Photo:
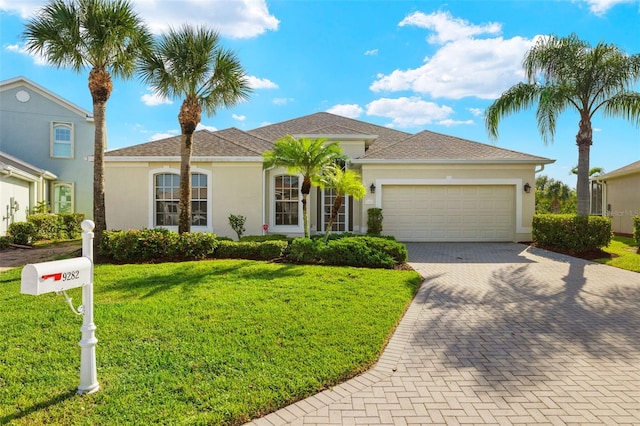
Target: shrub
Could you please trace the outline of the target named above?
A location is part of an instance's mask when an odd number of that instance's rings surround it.
[[[218,247],[214,253],[214,258],[228,258],[241,259],[264,260],[269,260],[282,257],[284,251],[288,245],[287,241],[276,240],[263,242],[247,241],[236,242],[232,241],[219,241]]]
[[[532,233],[533,241],[541,247],[550,247],[574,253],[586,252],[599,249],[610,244],[612,236],[611,227],[611,222],[609,218],[598,216],[588,216],[544,214],[544,215],[534,215]]]
[[[301,263],[320,263],[321,259],[320,250],[321,252],[321,247],[325,245],[322,239],[299,238],[295,238],[291,243],[289,248],[288,257],[290,260]]]
[[[7,236],[0,236],[0,250],[7,249],[12,242],[11,238]]]
[[[383,227],[382,223],[383,221],[382,208],[370,208],[367,212],[368,216],[367,225],[367,234],[370,235],[378,236],[382,233]]]
[[[62,213],[58,215],[58,220],[61,231],[66,234],[67,238],[74,239],[81,237],[82,229],[81,225],[86,216],[82,213]]]
[[[8,230],[8,234],[11,239],[15,244],[26,245],[30,245],[36,239],[37,231],[35,225],[31,222],[15,222],[10,224]]]
[[[170,247],[168,253],[168,257],[172,259],[194,259],[198,260],[213,256],[213,254],[219,243],[219,242],[215,234],[207,233],[183,233],[178,236],[176,244]]]
[[[246,221],[246,217],[241,215],[237,215],[231,214],[228,219],[231,227],[236,233],[239,241],[246,230],[245,225]]]
[[[156,228],[152,229],[119,231],[104,231],[100,246],[100,253],[117,261],[126,262],[142,262],[166,260],[175,255],[178,238],[178,233],[161,228]]]
[[[640,216],[634,216],[633,218],[632,216],[633,226],[633,235],[635,242],[636,245],[638,245],[638,253],[640,253]]]
[[[36,230],[35,240],[53,240],[60,239],[62,236],[60,230],[58,215],[52,214],[34,214],[27,217],[27,221],[33,224]]]
[[[256,242],[271,241],[289,241],[293,239],[281,234],[268,234],[266,235],[254,235],[244,236],[239,240],[245,242],[252,241]]]

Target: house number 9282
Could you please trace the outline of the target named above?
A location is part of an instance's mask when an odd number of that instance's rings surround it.
[[[66,272],[63,273],[62,276],[63,281],[67,281],[79,279],[79,272],[77,269],[76,271],[72,271]]]

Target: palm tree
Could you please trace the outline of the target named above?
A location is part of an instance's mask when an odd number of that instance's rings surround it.
[[[336,191],[336,196],[333,204],[329,221],[326,228],[324,240],[327,241],[334,222],[337,217],[345,195],[350,196],[357,200],[361,200],[366,195],[366,190],[361,181],[360,175],[354,171],[348,169],[343,171],[341,167],[337,166],[324,175],[325,187],[332,188]]]
[[[537,101],[536,116],[539,130],[545,143],[552,141],[555,134],[557,116],[566,110],[575,108],[580,117],[579,128],[576,138],[578,149],[578,170],[577,183],[578,215],[589,215],[589,166],[590,148],[593,142],[591,121],[595,113],[600,111],[606,116],[617,116],[628,120],[636,125],[640,125],[640,93],[632,91],[633,86],[640,78],[640,54],[628,55],[617,46],[600,42],[594,48],[573,34],[563,38],[552,36],[540,38],[524,57],[523,64],[527,81],[516,84],[501,95],[486,111],[485,122],[489,135],[494,139],[498,137],[498,125],[501,118],[530,107]],[[538,83],[538,76],[543,80]]]
[[[106,227],[104,184],[104,160],[103,155],[106,145],[106,105],[113,88],[112,75],[119,78],[128,78],[133,75],[137,58],[150,44],[151,36],[142,21],[133,11],[131,4],[125,0],[52,0],[49,4],[39,10],[34,18],[27,22],[23,34],[28,52],[43,56],[51,64],[57,67],[69,67],[78,73],[86,69],[90,69],[88,86],[92,97],[95,128],[94,151],[94,172],[93,217],[95,224],[95,240],[98,244]]]
[[[208,115],[215,115],[219,108],[233,106],[249,97],[251,90],[243,68],[234,52],[220,46],[218,33],[203,27],[196,28],[186,25],[177,30],[171,29],[154,44],[150,53],[143,58],[139,70],[139,74],[143,81],[153,87],[158,94],[172,99],[184,98],[178,116],[181,129],[181,167],[180,172],[179,233],[189,232],[191,225],[191,158],[194,133],[204,111]]]
[[[552,179],[546,189],[545,194],[546,198],[550,199],[550,206],[552,213],[557,214],[559,213],[562,207],[563,203],[567,201],[571,196],[572,191],[570,187],[561,181],[556,181]]]
[[[588,172],[589,177],[598,176],[604,173],[604,169],[600,167],[594,167],[589,169],[589,174]],[[578,166],[576,166],[571,169],[570,174],[578,175]]]
[[[324,183],[321,178],[337,161],[345,158],[339,145],[336,141],[325,143],[326,139],[295,138],[289,134],[275,142],[273,150],[267,151],[263,154],[265,169],[277,166],[287,167],[289,173],[297,173],[302,174],[303,180],[301,189],[302,199],[304,231],[304,235],[307,239],[310,235],[307,199],[312,185],[323,187]]]

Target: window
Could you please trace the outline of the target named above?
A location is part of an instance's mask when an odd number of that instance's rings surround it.
[[[337,194],[334,188],[326,188],[322,191],[323,213],[323,222],[322,229],[326,231],[328,225],[330,220],[334,202]],[[337,216],[332,225],[331,232],[345,232],[347,229],[347,206],[349,202],[348,196],[344,196],[343,199],[342,204],[338,212]]]
[[[154,226],[178,226],[179,216],[180,182],[180,178],[179,174],[171,173],[160,173],[155,175],[154,182],[155,210],[154,213],[155,218],[154,222]],[[191,226],[207,226],[208,198],[208,184],[206,175],[197,173],[192,173],[191,177],[192,181],[191,202]]]
[[[603,215],[602,209],[603,205],[603,185],[600,183],[595,181],[591,181],[590,194],[590,199],[591,215]]]
[[[73,200],[73,184],[67,183],[57,183],[53,185],[53,213],[73,213],[74,209]]]
[[[73,126],[69,123],[57,123],[53,122],[51,129],[51,157],[58,158],[73,158]]]
[[[298,176],[288,175],[280,175],[275,177],[275,192],[274,196],[275,202],[275,225],[290,225],[299,226],[299,180]]]

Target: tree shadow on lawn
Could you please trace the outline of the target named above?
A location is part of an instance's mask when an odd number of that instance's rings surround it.
[[[479,276],[476,283],[454,283],[440,280],[438,275],[427,277],[424,285],[429,293],[426,301],[429,318],[415,336],[421,346],[429,348],[437,354],[437,363],[445,364],[439,368],[467,368],[480,384],[502,389],[531,382],[555,380],[560,376],[565,377],[582,368],[589,374],[600,363],[637,366],[640,358],[640,278],[636,281],[633,273],[611,269],[607,284],[597,282],[587,269],[600,266],[582,260],[540,251],[534,255],[549,257],[544,262],[498,267],[487,280]],[[546,274],[537,264],[553,261],[552,268],[561,268],[565,273]],[[553,282],[552,276],[562,276]]]
[[[35,404],[30,407],[21,410],[11,414],[9,414],[0,418],[0,424],[7,424],[11,421],[21,419],[41,410],[45,410],[49,407],[56,405],[72,398],[78,397],[75,389],[59,394],[47,400],[44,400]]]

